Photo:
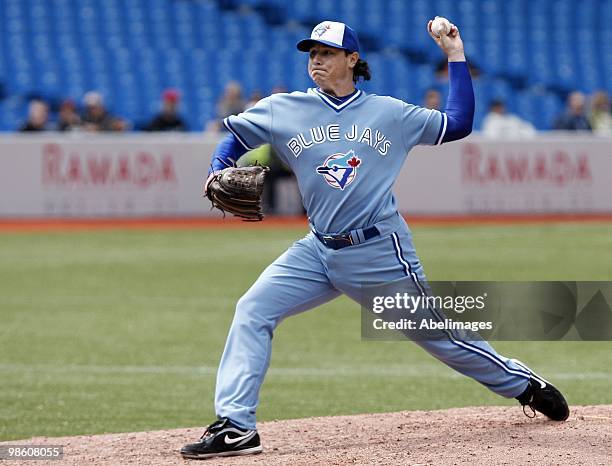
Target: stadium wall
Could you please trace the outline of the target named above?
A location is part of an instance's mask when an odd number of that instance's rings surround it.
[[[210,155],[218,138],[210,135],[93,135],[77,134],[69,137],[57,135],[8,135],[0,138],[0,217],[7,218],[194,217],[219,216],[201,195],[202,182],[210,163]],[[466,140],[437,147],[418,147],[412,151],[395,185],[397,200],[403,212],[422,215],[528,214],[612,214],[612,138],[570,135],[543,135],[528,141],[493,141],[474,135]],[[281,213],[288,214],[300,213],[295,183],[291,181],[278,186],[282,191]]]

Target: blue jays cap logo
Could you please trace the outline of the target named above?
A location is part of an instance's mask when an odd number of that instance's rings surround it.
[[[331,29],[331,25],[326,23],[322,23],[312,32],[318,35],[318,37],[321,37],[326,32]]]
[[[361,160],[355,156],[354,150],[350,150],[346,154],[338,153],[330,155],[321,166],[316,167],[317,173],[321,174],[327,183],[334,188],[343,190],[354,181],[357,173],[357,167],[361,164]]]

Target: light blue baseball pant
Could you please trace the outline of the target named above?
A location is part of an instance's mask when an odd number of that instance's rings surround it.
[[[401,217],[396,215],[377,225],[381,235],[364,243],[337,250],[326,248],[312,232],[294,244],[268,267],[251,287],[239,300],[218,371],[215,398],[215,408],[218,416],[230,418],[235,424],[244,429],[254,429],[260,389],[270,362],[273,329],[285,318],[313,308],[344,294],[359,302],[362,287],[389,282],[409,277],[419,286],[427,286],[424,273],[413,246],[411,232]],[[498,394],[507,398],[519,396],[526,388],[530,374],[527,369],[500,355],[485,341],[461,341],[449,334],[448,338],[419,340],[414,341],[435,357],[457,371],[476,380]]]

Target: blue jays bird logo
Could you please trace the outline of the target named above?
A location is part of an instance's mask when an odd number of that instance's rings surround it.
[[[343,190],[354,181],[357,173],[357,167],[361,164],[361,160],[355,156],[354,151],[350,150],[346,154],[338,153],[330,155],[321,166],[316,167],[317,173],[322,175],[327,183],[334,188]]]
[[[323,24],[321,25],[315,29],[314,34],[315,32],[318,36],[319,37],[323,36],[330,28],[331,30],[331,25],[327,24]]]

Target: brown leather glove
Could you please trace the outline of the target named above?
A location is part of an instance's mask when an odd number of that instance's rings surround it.
[[[228,212],[247,221],[261,221],[263,217],[261,197],[263,190],[265,176],[270,168],[264,166],[257,165],[246,167],[229,167],[217,173],[211,174],[205,186],[205,195],[211,202],[213,206],[224,212]]]

